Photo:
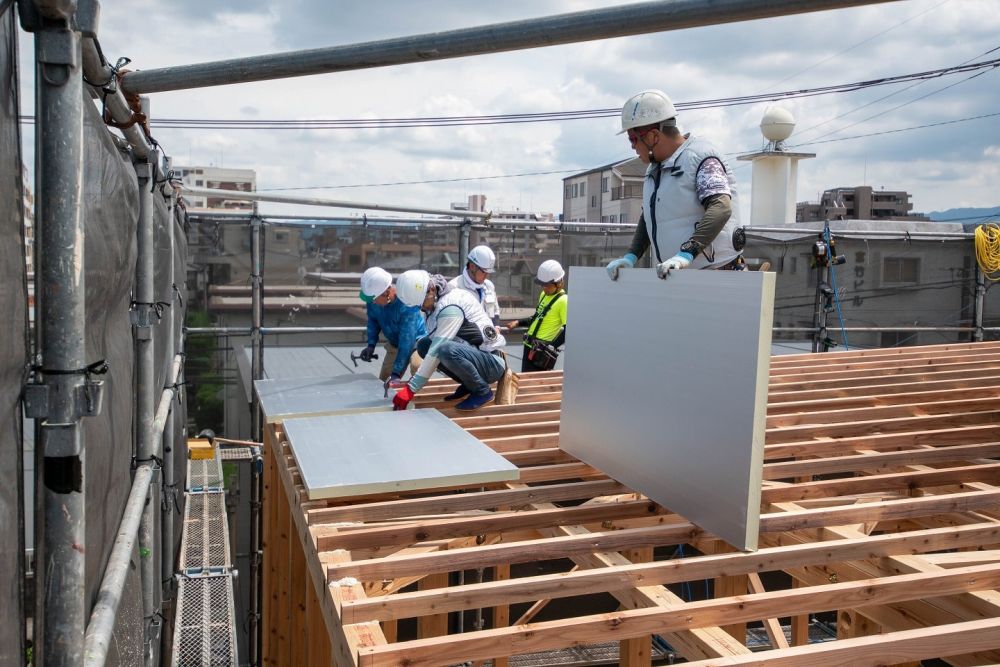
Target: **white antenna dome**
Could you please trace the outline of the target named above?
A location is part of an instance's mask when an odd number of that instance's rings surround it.
[[[784,141],[790,137],[794,130],[795,124],[795,120],[791,112],[781,107],[773,106],[767,109],[764,114],[760,123],[760,129],[764,137],[769,141],[777,143]]]

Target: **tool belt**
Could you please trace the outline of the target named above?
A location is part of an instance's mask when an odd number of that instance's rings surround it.
[[[542,370],[550,370],[554,368],[559,354],[558,350],[549,342],[544,341],[531,337],[526,337],[524,342],[526,349],[527,358],[538,368]]]

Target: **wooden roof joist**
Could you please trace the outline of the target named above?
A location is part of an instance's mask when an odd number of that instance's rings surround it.
[[[715,537],[559,449],[562,374],[555,371],[524,376],[514,405],[489,405],[472,415],[459,414],[441,399],[455,388],[448,380],[432,380],[416,401],[418,408],[436,407],[521,469],[520,481],[328,500],[309,500],[279,423],[269,425],[265,578],[265,656],[269,664],[444,665],[491,659],[500,667],[513,655],[618,640],[624,666],[649,665],[649,636],[658,634],[694,665],[876,665],[940,658],[953,665],[1000,663],[1000,353],[1000,342],[781,357],[772,360],[758,552],[734,553]],[[806,619],[821,612],[838,612],[837,640],[809,645]],[[495,626],[449,635],[448,614],[487,608]],[[744,643],[746,623],[763,622],[772,637],[772,649],[753,654]],[[686,601],[667,588],[712,579],[715,598]],[[621,604],[618,611],[600,614],[585,601],[611,595]],[[448,573],[481,570],[488,576],[456,586]],[[793,639],[786,641],[778,619],[791,618]],[[519,619],[511,615],[511,605],[529,605]],[[663,559],[683,544],[686,557]],[[555,612],[548,601],[564,601]]]

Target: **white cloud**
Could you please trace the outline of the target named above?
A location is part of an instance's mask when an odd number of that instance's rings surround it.
[[[830,85],[930,70],[991,57],[1000,23],[994,0],[913,0],[871,6],[483,56],[151,95],[154,118],[335,119],[500,114],[616,107],[637,90],[659,86],[680,102]],[[616,134],[616,118],[551,123],[400,129],[312,130],[157,130],[157,138],[178,164],[195,162],[257,169],[261,188],[332,186],[457,178],[483,179],[450,183],[313,191],[318,196],[442,207],[473,192],[485,192],[489,202],[560,212],[562,175],[491,179],[487,176],[592,167],[631,155],[627,143]],[[800,199],[812,199],[824,188],[869,183],[912,192],[917,210],[996,205],[998,119],[992,118],[901,132],[892,131],[1000,111],[1000,74],[996,70],[953,86],[964,75],[935,79],[906,90],[900,85],[781,102],[798,118],[799,133],[792,141],[814,141],[877,133],[881,135],[802,147],[819,155],[800,164]],[[133,68],[146,69],[403,36],[622,4],[621,0],[509,0],[503,3],[470,3],[463,0],[425,0],[333,5],[326,0],[178,2],[168,4],[139,0],[103,7],[100,41],[109,59],[128,54]],[[768,103],[682,112],[681,126],[713,140],[728,154],[760,147],[759,120]],[[21,41],[22,109],[31,113],[31,38]],[[748,206],[750,168],[736,162],[743,203]],[[137,31],[134,17],[143,15],[146,28]],[[285,212],[287,207],[264,205],[264,211]]]

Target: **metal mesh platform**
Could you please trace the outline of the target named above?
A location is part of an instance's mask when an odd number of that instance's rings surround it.
[[[233,584],[231,574],[181,579],[178,589],[172,664],[176,667],[224,667],[237,665],[237,658],[234,616]]]
[[[249,447],[223,447],[219,449],[219,458],[224,461],[229,460],[249,460],[253,458],[253,450]]]
[[[187,491],[199,491],[207,489],[219,489],[223,488],[223,479],[222,468],[217,454],[215,458],[200,460],[188,460]]]
[[[187,495],[185,513],[185,523],[178,566],[182,572],[189,572],[193,570],[231,569],[231,561],[227,518],[224,491],[192,493]]]

